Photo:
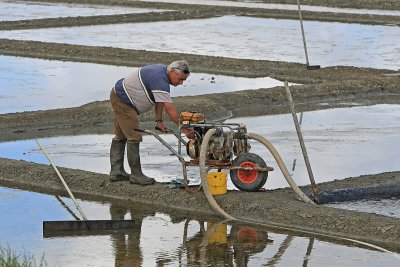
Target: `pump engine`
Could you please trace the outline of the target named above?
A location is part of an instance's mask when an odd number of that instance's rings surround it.
[[[230,169],[230,173],[231,179],[234,185],[241,190],[246,191],[258,191],[266,182],[269,170],[273,170],[273,168],[268,167],[261,157],[253,153],[249,153],[251,147],[246,136],[247,130],[244,124],[235,123],[231,124],[221,123],[206,123],[202,113],[190,112],[181,112],[181,127],[193,129],[195,133],[195,137],[188,142],[186,146],[186,151],[191,160],[190,161],[191,164],[198,164],[200,152],[204,137],[209,129],[215,129],[215,132],[210,139],[208,145],[208,149],[206,153],[206,164],[213,168],[222,169]]]

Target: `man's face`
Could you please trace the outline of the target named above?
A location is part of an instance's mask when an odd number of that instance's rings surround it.
[[[169,72],[169,78],[171,85],[175,86],[182,85],[184,81],[188,78],[189,74],[186,74],[182,72],[178,71],[178,73],[175,69],[171,69]]]

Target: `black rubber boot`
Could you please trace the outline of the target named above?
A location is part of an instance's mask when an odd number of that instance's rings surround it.
[[[142,173],[139,150],[139,142],[127,141],[127,152],[128,162],[131,169],[130,182],[134,184],[145,185],[150,185],[155,183],[155,179],[148,177]]]
[[[113,138],[110,150],[110,164],[111,162],[110,180],[111,182],[120,181],[127,181],[130,179],[130,175],[125,171],[123,166],[124,160],[125,148],[126,144],[126,140],[122,141],[114,140]]]

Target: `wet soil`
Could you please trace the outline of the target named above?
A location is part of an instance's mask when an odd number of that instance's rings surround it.
[[[102,47],[95,47],[0,39],[0,55],[7,55],[130,66],[140,66],[153,63],[166,63],[183,58],[189,61],[194,71],[248,77],[269,77],[304,84],[291,88],[297,111],[313,110],[332,107],[341,102],[369,104],[387,103],[400,104],[400,83],[397,77],[384,75],[395,71],[348,67],[330,67],[317,70],[307,70],[305,64],[227,58],[173,53],[165,53]],[[271,191],[252,193],[233,191],[216,198],[221,207],[233,216],[241,220],[336,236],[364,240],[400,252],[400,220],[384,216],[343,210],[308,204],[299,201],[291,189],[280,189]],[[0,141],[5,141],[75,134],[112,133],[112,111],[108,101],[99,101],[76,107],[61,109],[4,114],[0,114]],[[74,169],[59,168],[74,193],[83,198],[100,199],[117,199],[128,202],[138,201],[170,209],[215,216],[202,192],[186,192],[182,190],[165,188],[163,184],[141,187],[124,182],[107,183],[107,175]],[[188,97],[177,97],[173,100],[179,111],[197,111],[205,113],[207,121],[221,121],[229,117],[289,113],[289,108],[283,86],[274,88]],[[51,166],[0,158],[0,185],[48,193],[65,194],[63,189]],[[204,7],[195,5],[170,5],[138,2],[97,0],[93,1],[67,1],[71,2],[94,3],[166,8],[180,10],[161,15],[160,18],[183,19],[199,17],[218,16],[229,13],[250,15],[256,11],[239,8]],[[350,178],[318,185],[319,191],[345,188],[398,187],[400,180],[400,171]],[[23,22],[0,23],[0,29],[13,29],[19,25],[30,28],[47,27],[51,24],[65,26],[66,20],[74,21],[78,24],[114,23],[114,16],[42,20]],[[358,8],[370,8],[373,2],[392,4],[392,9],[400,9],[397,1],[316,1],[307,1],[307,3],[334,3],[338,5],[351,2]],[[141,116],[142,127],[153,127],[154,115],[150,112]],[[368,23],[381,24],[381,19],[371,15]],[[359,23],[358,16],[340,15],[339,17],[348,17]],[[135,21],[145,21],[148,17],[140,19],[140,14],[135,16]],[[279,11],[285,14],[289,18],[291,11]],[[310,188],[303,188],[306,193]]]

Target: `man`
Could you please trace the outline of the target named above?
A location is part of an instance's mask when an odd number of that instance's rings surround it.
[[[155,183],[154,179],[146,176],[142,173],[139,150],[139,145],[142,140],[142,136],[140,132],[131,130],[139,127],[139,115],[150,110],[153,106],[155,111],[157,126],[164,132],[167,128],[162,119],[163,110],[165,109],[171,121],[179,125],[179,116],[170,96],[170,85],[177,86],[183,84],[190,74],[189,66],[187,62],[182,60],[173,62],[167,66],[159,64],[145,66],[135,71],[124,78],[117,81],[110,94],[111,103],[114,113],[114,129],[115,137],[113,138],[110,150],[110,160],[111,164],[110,181],[119,181],[130,180],[131,184],[150,185]],[[131,175],[125,172],[123,165],[124,159],[125,145],[127,148],[127,155],[128,161],[131,171]],[[191,136],[191,130],[187,128],[183,129],[186,136]]]

